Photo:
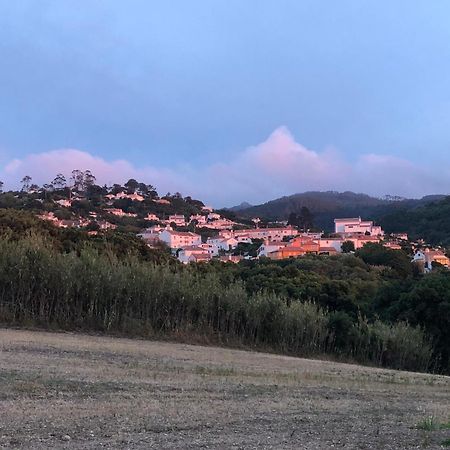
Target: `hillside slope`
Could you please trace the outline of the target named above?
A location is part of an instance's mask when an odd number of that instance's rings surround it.
[[[276,220],[287,220],[290,213],[300,213],[302,207],[306,207],[313,213],[315,226],[329,232],[333,230],[333,219],[337,217],[355,217],[359,216],[369,219],[380,219],[387,215],[406,210],[412,210],[430,202],[444,198],[440,195],[425,197],[421,199],[383,199],[372,197],[366,194],[350,192],[341,192],[330,191],[324,192],[313,191],[291,195],[273,200],[263,204],[240,210],[238,214],[243,217],[261,217]]]
[[[434,244],[450,245],[450,196],[442,199],[421,205],[418,207],[412,208],[405,205],[400,205],[395,209],[386,214],[377,215],[374,213],[374,218],[384,227],[386,231],[395,232],[406,231],[412,239],[422,238],[429,243]]]

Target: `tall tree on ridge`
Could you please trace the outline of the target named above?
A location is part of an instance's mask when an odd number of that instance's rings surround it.
[[[28,193],[30,189],[30,185],[32,180],[32,177],[28,175],[27,175],[23,177],[21,181],[22,187],[22,191]]]

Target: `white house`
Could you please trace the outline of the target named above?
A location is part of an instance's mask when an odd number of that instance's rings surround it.
[[[216,213],[210,212],[207,217],[208,219],[208,220],[212,221],[215,220],[219,220],[221,218],[220,214]]]
[[[298,230],[291,226],[286,227],[268,228],[259,228],[243,230],[237,230],[233,233],[236,238],[243,235],[247,236],[252,239],[267,239],[273,241],[281,241],[287,237],[293,237],[298,235]]]
[[[324,249],[328,249],[332,248],[337,252],[341,252],[342,250],[342,243],[343,243],[345,239],[339,238],[321,238],[317,241],[319,242],[319,247],[320,251],[327,251]]]
[[[152,221],[158,221],[160,220],[158,216],[157,215],[152,213],[148,213],[146,217],[145,216],[145,220]]]
[[[211,251],[208,247],[198,246],[189,246],[182,249],[178,252],[178,260],[185,264],[195,261],[201,254],[203,259],[209,258],[210,260],[213,255]],[[191,257],[195,256],[195,258]]]
[[[172,249],[178,249],[190,246],[197,246],[201,244],[201,236],[197,234],[190,232],[183,232],[165,229],[165,230],[161,232],[159,236],[160,240],[164,242]]]
[[[238,244],[238,240],[232,237],[225,238],[218,237],[214,238],[208,238],[207,243],[207,244],[211,245],[214,249],[214,254],[218,254],[219,250],[229,251],[235,248]]]
[[[418,263],[423,266],[423,272],[430,272],[433,268],[432,264],[435,262],[440,264],[445,267],[449,268],[450,264],[450,260],[442,251],[438,250],[433,250],[428,249],[417,251],[414,256],[412,262]]]
[[[335,227],[335,233],[343,235],[350,234],[368,234],[372,236],[382,236],[384,233],[381,227],[374,225],[373,221],[364,221],[359,217],[357,218],[340,218],[334,219]]]
[[[203,215],[200,214],[190,215],[190,222],[197,221],[198,225],[202,225],[206,223],[207,219],[207,217]]]
[[[288,244],[287,242],[277,241],[270,241],[266,240],[258,249],[257,253],[257,257],[268,257],[269,253],[277,251],[284,247]]]
[[[224,218],[220,218],[220,219],[215,220],[205,223],[203,227],[213,229],[220,230],[231,230],[236,223],[228,219]]]
[[[176,226],[180,226],[181,227],[186,226],[186,222],[185,217],[184,215],[170,215],[167,221],[169,224],[174,223],[175,223]]]

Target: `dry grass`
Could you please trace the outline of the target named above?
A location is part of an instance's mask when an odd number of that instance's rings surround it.
[[[233,448],[237,449],[281,448],[326,449],[337,447],[349,449],[387,449],[440,448],[440,443],[450,438],[448,429],[426,431],[415,426],[430,416],[442,424],[450,421],[450,378],[430,375],[394,371],[219,348],[82,335],[8,330],[0,330],[0,448],[141,448]]]

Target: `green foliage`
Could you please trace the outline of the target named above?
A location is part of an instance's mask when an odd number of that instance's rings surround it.
[[[415,428],[426,431],[434,431],[438,429],[439,428],[439,424],[438,423],[433,416],[429,416],[424,419],[417,424]]]
[[[408,320],[411,324],[420,325],[433,337],[435,350],[440,357],[440,365],[444,371],[450,372],[450,274],[447,270],[430,274],[417,280],[403,283],[397,283],[384,287],[377,296],[375,306],[381,317],[390,320]]]
[[[379,220],[382,226],[389,232],[407,232],[412,239],[422,238],[433,245],[437,244],[450,245],[450,195],[438,201],[430,202],[418,208],[403,208],[380,217]]]
[[[246,345],[272,349],[297,355],[314,355],[331,352],[363,362],[414,370],[426,370],[431,357],[431,350],[421,329],[404,324],[388,325],[377,322],[373,324],[361,321],[351,327],[351,333],[340,343],[335,335],[340,321],[350,325],[348,319],[329,315],[327,309],[309,301],[289,301],[285,296],[261,290],[249,294],[243,281],[239,281],[232,273],[221,264],[183,267],[176,264],[146,262],[142,254],[121,255],[120,242],[101,251],[90,245],[66,252],[55,249],[54,238],[36,234],[30,234],[22,238],[14,240],[7,238],[0,240],[0,321],[16,324],[33,324],[70,329],[85,329],[146,335],[184,334],[188,333],[215,336],[223,341],[241,342]],[[299,268],[279,267],[285,276],[295,278],[300,272]],[[128,237],[124,236],[122,242],[128,242]]]
[[[372,265],[389,267],[399,276],[405,278],[412,275],[412,267],[410,259],[406,253],[401,250],[393,250],[385,247],[381,244],[369,243],[356,251],[356,256],[360,257],[365,263]]]
[[[355,246],[353,242],[354,241],[344,241],[342,244],[342,251],[343,253],[347,253],[354,252],[355,250]]]

